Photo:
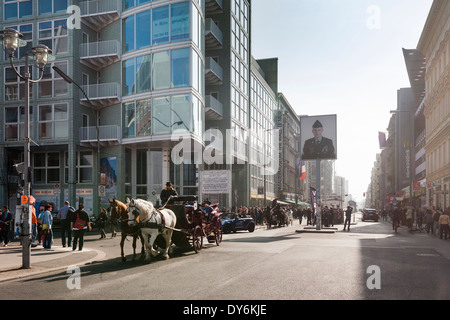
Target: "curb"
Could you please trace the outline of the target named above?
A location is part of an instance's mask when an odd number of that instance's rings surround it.
[[[94,249],[89,249],[89,251],[83,251],[86,252],[96,252],[95,256],[79,262],[68,264],[61,265],[56,267],[50,267],[40,266],[37,262],[37,266],[29,269],[22,269],[20,266],[16,267],[12,267],[4,270],[0,270],[0,283],[16,280],[22,279],[34,276],[53,272],[66,269],[72,266],[78,266],[78,267],[103,259],[107,256],[105,252]],[[72,252],[70,255],[78,254],[78,252]],[[5,273],[6,275],[2,277],[1,273]]]

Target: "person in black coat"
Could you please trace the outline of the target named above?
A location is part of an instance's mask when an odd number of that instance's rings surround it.
[[[353,208],[349,206],[348,206],[346,211],[345,212],[345,217],[344,228],[343,230],[345,231],[347,224],[348,226],[347,232],[348,231],[350,231],[350,225],[352,213]]]
[[[9,242],[9,240],[10,224],[12,219],[12,215],[9,211],[7,206],[4,206],[0,215],[0,241],[3,241],[5,247],[6,246],[7,246]]]
[[[168,200],[169,200],[170,196],[176,196],[178,195],[176,191],[173,187],[171,183],[172,182],[168,182],[167,181],[166,186],[161,192],[160,197],[162,205],[165,205]],[[169,203],[170,205],[170,202]]]

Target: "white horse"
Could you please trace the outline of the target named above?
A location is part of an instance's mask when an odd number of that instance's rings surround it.
[[[131,199],[127,198],[129,217],[129,226],[137,223],[137,216],[139,216],[139,222],[142,226],[141,231],[146,248],[146,256],[145,260],[151,260],[150,253],[152,257],[156,257],[159,252],[153,249],[153,245],[158,235],[161,234],[165,241],[166,247],[163,255],[163,259],[168,259],[169,257],[168,253],[170,248],[173,230],[176,225],[176,214],[171,210],[166,208],[158,210],[155,209],[152,203],[141,199]]]

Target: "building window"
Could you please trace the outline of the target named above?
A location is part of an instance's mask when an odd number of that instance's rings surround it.
[[[189,2],[182,2],[184,3],[173,4],[171,7],[171,40],[172,42],[176,41],[189,40],[190,33],[189,32],[190,25],[189,20]]]
[[[4,19],[6,20],[10,20],[20,18],[28,17],[32,16],[32,1],[30,0],[5,0],[4,9]]]
[[[153,8],[152,15],[153,22],[152,25],[152,45],[158,45],[170,42],[169,41],[169,6],[166,6],[154,9]]]
[[[16,74],[12,68],[8,67],[9,68],[5,68],[5,92],[4,101],[10,101],[25,100],[25,82],[20,78]],[[17,67],[19,74],[24,74],[25,70],[23,66]],[[30,98],[32,98],[32,92],[30,89]],[[30,71],[31,73],[31,66]]]
[[[34,175],[33,173],[34,183],[37,184],[56,183],[60,183],[60,165],[59,152],[50,152],[46,153],[34,153],[33,169]]]
[[[151,76],[150,78],[151,70],[151,58],[150,54],[145,56],[137,57],[136,60],[136,68],[135,72],[136,76],[136,93],[146,92],[151,90]]]
[[[190,85],[190,63],[189,65],[190,57],[190,48],[185,48],[183,49],[173,50],[171,53],[171,76],[172,88],[188,86]]]
[[[83,151],[77,152],[76,161],[76,183],[93,183],[93,164],[94,164],[92,151]],[[68,157],[68,153],[66,151],[65,156],[65,183],[68,183],[69,171]]]
[[[168,5],[140,12],[129,16],[123,19],[122,26],[123,32],[123,53],[127,52],[167,43],[181,41],[190,39],[190,2],[182,2],[176,4]],[[200,39],[204,38],[203,27],[198,27],[201,23],[197,20],[202,18],[196,17],[195,21],[197,24],[196,34]],[[196,41],[196,44],[201,48],[202,41]],[[124,6],[134,5],[134,1],[130,1],[130,3]]]
[[[166,89],[170,87],[170,51],[164,51],[153,54],[152,59],[152,90]]]
[[[68,137],[68,108],[67,104],[55,104],[53,105],[40,105],[38,113],[39,115],[39,139],[45,140],[54,139],[63,139]]]
[[[65,73],[67,73],[67,61],[59,61],[47,65],[44,70],[44,75],[42,79],[39,83],[39,98],[66,96],[68,93],[68,85],[66,81],[57,73],[53,71],[52,67],[55,66],[62,70]]]
[[[157,135],[160,134],[169,134],[171,129],[170,116],[170,100],[167,96],[163,98],[159,98],[153,99],[153,112],[152,116],[153,124],[153,134]]]
[[[68,35],[67,24],[67,19],[57,20],[39,23],[39,43],[45,45],[53,50],[53,54],[56,55],[68,52],[68,41],[67,37]]]
[[[4,130],[5,137],[5,141],[19,141],[24,139],[25,133],[24,135],[25,127],[24,125],[25,121],[25,114],[23,106],[19,107],[5,107],[5,132]],[[30,105],[30,118],[32,117],[33,109]],[[33,132],[32,127],[34,125],[30,121],[30,132]]]
[[[151,46],[151,27],[150,29],[151,21],[151,14],[150,10],[149,10],[136,14],[136,30],[138,30],[138,32],[136,32],[136,48],[137,50]]]
[[[67,0],[39,0],[38,3],[38,9],[39,15],[63,12],[67,11],[67,9],[68,5]]]
[[[153,1],[156,1],[154,0],[124,0],[123,3],[123,10],[126,10],[143,4],[146,3]]]

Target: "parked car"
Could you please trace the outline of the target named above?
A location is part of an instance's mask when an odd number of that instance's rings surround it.
[[[240,215],[236,215],[235,213],[230,212],[226,212],[221,214],[221,220],[224,233],[228,233],[235,232],[241,230],[247,230],[252,233],[255,229],[255,222],[253,218],[249,216]]]
[[[362,214],[362,221],[371,220],[378,222],[379,218],[379,215],[376,209],[364,208]]]

